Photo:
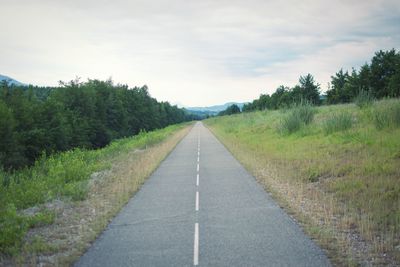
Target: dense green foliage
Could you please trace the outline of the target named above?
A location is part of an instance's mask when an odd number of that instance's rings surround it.
[[[400,97],[400,53],[393,49],[389,51],[382,51],[376,52],[370,64],[364,64],[357,73],[354,68],[350,74],[341,70],[332,77],[331,88],[327,92],[327,99],[328,103],[343,103],[350,102],[358,95],[360,91],[365,91],[370,93],[374,98],[379,99],[385,97]]]
[[[234,104],[233,104],[224,110],[218,113],[219,116],[228,115],[236,114],[241,112],[241,111],[238,105]]]
[[[109,145],[101,149],[93,150],[76,149],[47,156],[42,156],[32,167],[8,172],[0,171],[0,258],[2,253],[13,254],[19,250],[26,232],[35,225],[52,223],[54,215],[45,210],[32,216],[22,214],[21,210],[57,199],[81,200],[86,198],[90,174],[110,167],[110,161],[117,156],[136,149],[140,149],[160,142],[186,125],[183,124],[169,126],[163,129],[146,133],[142,132],[135,136],[112,141]]]
[[[389,51],[382,51],[376,52],[370,63],[362,66],[359,71],[353,70],[350,74],[342,69],[337,72],[331,79],[330,88],[326,91],[326,96],[320,95],[320,86],[315,81],[312,75],[301,76],[299,80],[299,84],[291,88],[284,86],[279,86],[272,95],[263,94],[257,99],[243,107],[243,111],[249,111],[269,109],[278,109],[283,107],[287,107],[305,100],[315,105],[325,102],[329,104],[346,103],[356,101],[362,105],[370,103],[374,99],[380,99],[386,97],[400,97],[400,53],[393,49]]]
[[[58,151],[64,151],[76,148],[98,148],[103,147],[115,139],[135,135],[142,131],[149,131],[192,119],[184,110],[165,102],[159,102],[150,96],[146,86],[130,88],[124,85],[115,85],[110,81],[89,80],[83,84],[76,80],[68,83],[62,83],[62,87],[53,88],[27,87],[8,86],[6,82],[0,83],[0,166],[7,170],[20,168],[32,164],[43,154],[49,155]]]
[[[314,77],[310,74],[308,74],[299,78],[299,84],[292,88],[287,87],[283,86],[278,87],[274,93],[271,96],[267,94],[262,94],[259,98],[248,104],[244,105],[243,110],[244,112],[249,111],[269,109],[277,109],[285,107],[289,107],[294,105],[305,101],[312,104],[317,105],[321,103],[320,96],[320,85],[314,81]]]

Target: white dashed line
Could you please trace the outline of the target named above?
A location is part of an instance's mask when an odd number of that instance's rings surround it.
[[[194,244],[194,252],[193,265],[196,266],[198,265],[199,261],[199,224],[195,222]],[[200,134],[199,132],[198,139],[198,143],[197,162],[197,170],[196,185],[198,188],[199,184],[199,178],[200,158]],[[199,191],[196,191],[195,208],[196,212],[199,211]]]
[[[197,266],[199,262],[199,224],[197,223],[195,223],[194,244],[194,256],[193,265]]]
[[[195,208],[197,212],[199,209],[199,193],[200,192],[196,191],[196,199]]]

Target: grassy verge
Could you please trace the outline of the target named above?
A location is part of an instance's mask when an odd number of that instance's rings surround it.
[[[400,263],[400,99],[375,102],[359,107],[353,104],[319,107],[306,114],[315,114],[305,123],[295,108],[291,110],[267,111],[220,117],[207,120],[206,124],[231,151],[275,197],[290,213],[304,225],[305,231],[315,238],[322,247],[326,248],[332,261],[339,265],[378,265],[391,264],[396,265]]]
[[[0,172],[0,265],[67,265],[73,262],[86,248],[104,228],[110,220],[139,188],[144,181],[190,129],[189,124],[182,124],[147,133],[142,133],[134,137],[115,141],[105,148],[97,150],[75,150],[48,157],[44,156],[32,167],[12,173]]]

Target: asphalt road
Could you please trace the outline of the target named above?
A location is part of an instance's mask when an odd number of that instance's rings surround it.
[[[329,261],[321,249],[314,244],[302,231],[296,223],[280,208],[254,179],[202,123],[197,123],[190,133],[184,138],[147,181],[140,190],[114,219],[86,253],[76,262],[75,266],[261,266],[330,266]]]

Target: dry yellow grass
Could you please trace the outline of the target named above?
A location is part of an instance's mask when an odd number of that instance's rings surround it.
[[[111,169],[93,174],[89,183],[90,187],[88,197],[84,201],[70,202],[55,201],[46,204],[46,208],[54,210],[57,214],[55,224],[39,228],[32,229],[27,236],[29,244],[18,259],[2,263],[7,265],[30,266],[34,265],[43,266],[68,266],[72,263],[89,247],[91,243],[104,229],[110,221],[114,217],[146,180],[191,128],[191,126],[187,126],[172,135],[164,141],[141,150],[136,150],[121,154],[112,159]]]

